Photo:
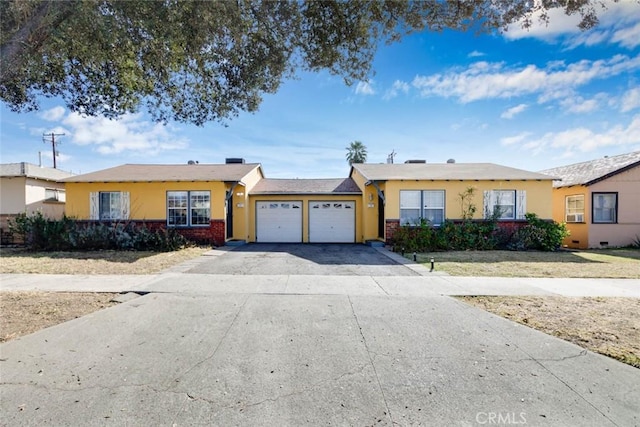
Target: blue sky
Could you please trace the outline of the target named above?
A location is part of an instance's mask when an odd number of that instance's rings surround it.
[[[240,115],[223,126],[213,122],[201,127],[179,123],[156,124],[143,112],[112,121],[102,118],[85,118],[66,110],[60,100],[43,98],[40,112],[16,114],[1,105],[1,162],[37,162],[41,151],[43,166],[52,166],[51,146],[43,143],[42,132],[65,133],[59,140],[58,168],[77,173],[85,173],[126,163],[185,163],[191,159],[204,163],[222,163],[226,157],[243,157],[248,162],[262,163],[267,178],[319,178],[348,176],[349,169],[345,159],[345,146],[357,139],[368,147],[368,162],[382,163],[393,150],[396,164],[413,158],[442,163],[453,157],[459,163],[490,162],[533,171],[640,150],[640,4],[633,0],[620,0],[601,15],[601,26],[584,33],[576,28],[577,19],[553,12],[550,26],[538,26],[527,32],[514,25],[507,33],[490,35],[454,32],[416,34],[379,50],[374,61],[375,74],[368,80],[346,87],[340,77],[325,73],[300,73],[297,79],[284,82],[276,95],[266,95],[258,113]]]

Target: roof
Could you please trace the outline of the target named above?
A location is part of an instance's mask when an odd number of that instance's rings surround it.
[[[369,180],[376,181],[399,180],[550,180],[555,178],[545,174],[522,170],[490,163],[421,163],[405,164],[353,164],[352,167]]]
[[[361,194],[361,191],[356,184],[351,178],[339,178],[335,179],[261,179],[250,192],[252,195],[257,194],[332,194]]]
[[[72,177],[64,180],[64,182],[137,182],[180,181],[239,181],[251,171],[261,166],[257,164],[194,164],[164,165],[142,164],[125,164],[123,165]]]
[[[640,150],[632,153],[606,157],[594,160],[545,170],[540,172],[560,177],[562,181],[554,182],[554,187],[567,187],[577,185],[591,185],[632,168],[640,165]]]
[[[25,162],[13,163],[0,164],[0,176],[5,177],[24,177],[52,181],[58,181],[74,175],[72,173],[53,168],[43,167],[33,164]]]

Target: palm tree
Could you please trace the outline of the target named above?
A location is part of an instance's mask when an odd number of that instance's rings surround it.
[[[362,163],[366,162],[367,156],[367,148],[361,141],[355,141],[350,143],[350,145],[346,149],[347,151],[346,158],[350,166],[351,164],[358,163]]]

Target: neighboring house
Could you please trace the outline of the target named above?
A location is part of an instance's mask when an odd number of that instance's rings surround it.
[[[421,162],[413,162],[401,164],[354,164],[349,175],[362,190],[364,207],[361,241],[380,239],[389,242],[400,225],[414,225],[424,220],[437,227],[446,219],[457,220],[462,219],[465,211],[470,211],[468,203],[476,207],[473,219],[482,219],[497,214],[502,223],[511,225],[523,221],[526,213],[534,213],[543,219],[551,219],[552,176],[488,163],[451,163],[437,164]],[[473,188],[472,196],[463,204],[461,197],[469,188]]]
[[[553,219],[559,222],[566,222],[571,235],[563,242],[569,248],[583,248],[619,247],[629,245],[640,239],[640,151],[603,158],[581,163],[546,170],[541,172],[562,179],[554,182],[553,201]]]
[[[43,167],[33,164],[23,162],[19,163],[0,164],[0,227],[2,231],[3,243],[7,236],[8,222],[21,213],[31,214],[39,210],[45,217],[55,219],[63,217],[65,201],[65,185],[59,181],[74,174],[53,168]]]
[[[498,213],[502,224],[515,224],[523,222],[525,213],[532,212],[545,219],[551,218],[552,176],[491,164],[354,164],[348,178],[324,179],[266,179],[259,164],[240,164],[213,165],[125,165],[67,179],[67,215],[90,221],[130,221],[143,222],[155,228],[175,228],[190,239],[221,244],[232,241],[264,242],[343,243],[363,243],[369,241],[390,241],[400,224],[418,224],[423,218],[436,227],[446,219],[462,219],[464,208],[459,195],[472,187],[475,194],[465,202],[476,206],[475,220]]]
[[[248,192],[263,176],[260,164],[246,164],[240,159],[229,159],[230,163],[216,164],[152,165],[127,164],[91,173],[75,176],[65,180],[67,195],[66,214],[80,220],[143,223],[153,229],[162,228],[173,228],[192,240],[222,244],[227,240],[244,240],[248,234],[247,225],[249,221]]]

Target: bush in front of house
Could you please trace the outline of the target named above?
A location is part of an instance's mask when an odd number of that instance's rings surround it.
[[[525,214],[526,224],[518,226],[502,224],[495,218],[478,221],[467,220],[457,221],[446,220],[440,227],[434,227],[423,221],[417,226],[404,225],[399,228],[393,238],[393,245],[396,252],[404,251],[409,252],[427,252],[447,250],[494,250],[498,249],[517,250],[531,250],[552,251],[556,250],[561,246],[563,239],[569,235],[566,224],[543,220],[531,213]]]
[[[125,223],[80,223],[66,216],[58,220],[45,218],[40,211],[29,215],[22,213],[10,222],[10,230],[21,237],[26,248],[37,251],[84,250],[125,250],[148,251],[173,251],[181,249],[189,244],[185,237],[172,229],[168,230],[161,229],[153,231],[142,225],[138,225],[131,222]]]

